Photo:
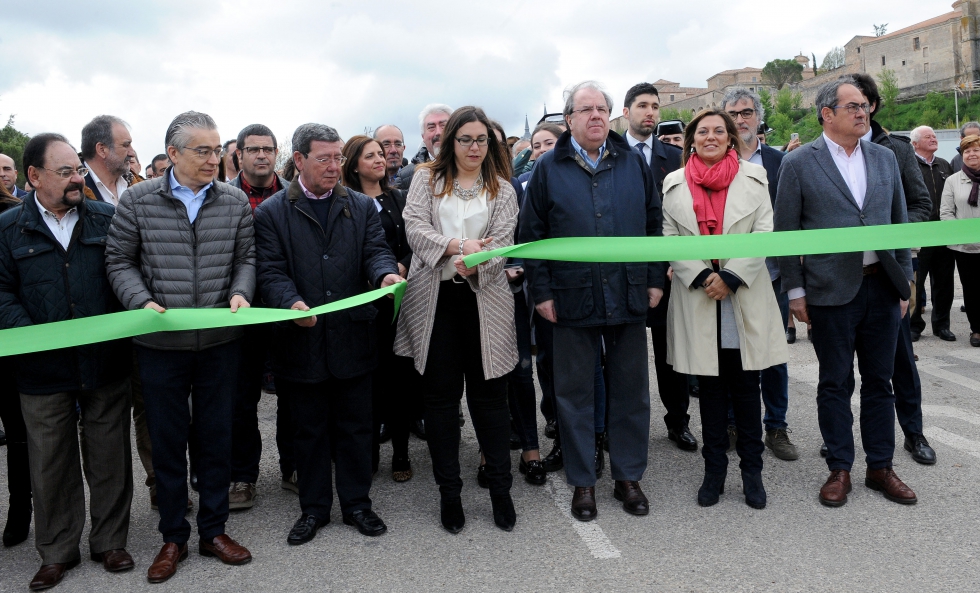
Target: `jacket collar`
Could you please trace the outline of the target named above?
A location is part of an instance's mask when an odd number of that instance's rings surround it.
[[[728,190],[730,196],[734,193],[741,196],[757,196],[759,200],[764,199],[769,200],[768,190],[763,189],[766,182],[766,172],[745,161],[740,160],[740,167]],[[696,235],[700,233],[694,211],[692,194],[686,184],[686,177],[681,173],[671,175],[669,182],[665,181],[664,188],[665,195],[674,188],[680,193],[679,211],[670,213],[678,224],[688,229],[692,234]],[[725,207],[723,229],[723,234],[727,234],[731,226],[753,213],[759,207],[759,202],[755,200],[743,199],[727,199]]]
[[[620,135],[614,131],[610,130],[607,136],[606,143],[606,151],[610,158],[617,158],[622,152],[631,150],[627,141]],[[555,156],[555,160],[567,158],[575,159],[576,153],[571,142],[571,136],[570,132],[566,130],[559,138],[554,148]]]
[[[300,185],[297,181],[293,183],[288,183],[288,187],[286,189],[286,198],[291,203],[295,203],[305,196]],[[337,185],[333,189],[332,198],[344,199],[344,200],[348,199],[348,194],[346,188],[338,181]],[[286,183],[281,178],[280,179],[281,182]]]
[[[36,200],[36,192],[32,190],[28,195],[23,198],[21,211],[16,224],[20,228],[22,233],[35,232],[39,232],[43,234],[52,241],[57,242],[43,219]],[[78,224],[82,225],[82,230],[84,230],[84,221],[87,211],[86,204],[86,200],[83,199],[77,207],[78,217]]]

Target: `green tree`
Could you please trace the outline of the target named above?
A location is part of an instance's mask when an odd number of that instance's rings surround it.
[[[900,91],[897,82],[897,78],[895,72],[890,69],[882,69],[878,75],[878,85],[882,103],[876,116],[880,124],[884,126],[884,124],[879,117],[887,118],[895,113],[897,104],[897,99]]]
[[[693,110],[680,110],[669,107],[665,107],[661,109],[661,121],[680,120],[686,125],[688,123],[693,119],[694,114]]]
[[[802,80],[803,65],[791,59],[776,59],[767,63],[762,70],[762,78],[764,82],[778,89],[782,89],[786,84],[797,82]]]
[[[21,165],[24,148],[29,140],[29,136],[21,132],[14,127],[14,117],[12,114],[8,120],[6,126],[0,129],[0,153],[4,154],[13,159],[18,169],[17,185],[22,187],[26,180],[26,173]]]
[[[845,53],[843,48],[836,46],[830,50],[824,59],[821,66],[823,70],[827,71],[836,69],[845,65]]]

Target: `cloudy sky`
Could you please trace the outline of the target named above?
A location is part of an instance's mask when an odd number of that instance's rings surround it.
[[[410,151],[419,145],[417,114],[429,102],[481,105],[512,134],[521,135],[526,113],[533,125],[547,103],[549,111],[560,111],[564,86],[588,78],[600,80],[615,98],[618,113],[626,90],[635,82],[668,79],[689,86],[705,86],[705,79],[720,70],[764,65],[769,59],[816,53],[819,60],[834,46],[842,46],[855,35],[872,35],[872,24],[888,23],[889,32],[950,11],[950,1],[894,0],[889,2],[821,3],[779,0],[723,1],[629,0],[537,2],[522,0],[408,2],[385,0],[362,2],[295,0],[198,0],[70,2],[66,0],[4,2],[0,32],[0,118],[16,115],[16,127],[30,134],[56,130],[78,144],[82,126],[98,113],[118,115],[132,125],[135,146],[145,167],[153,153],[163,152],[164,131],[175,114],[192,109],[212,114],[225,140],[249,123],[265,123],[281,138],[288,138],[298,124],[313,121],[335,126],[345,138],[385,123],[397,123],[405,132]]]

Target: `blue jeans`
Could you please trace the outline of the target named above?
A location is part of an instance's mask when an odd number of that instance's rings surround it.
[[[531,352],[531,330],[529,313],[524,291],[522,290],[515,294],[515,320],[519,360],[516,368],[507,375],[508,395],[508,403],[511,417],[523,451],[539,450],[535,405],[536,399]]]
[[[761,375],[761,387],[762,399],[765,409],[763,421],[766,431],[787,428],[786,416],[788,408],[788,365],[784,363],[762,370]],[[787,325],[789,315],[788,306],[788,295],[781,292],[781,279],[777,278],[772,282],[784,329]]]

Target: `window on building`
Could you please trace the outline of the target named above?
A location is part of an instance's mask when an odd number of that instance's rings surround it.
[[[928,73],[929,71],[929,63],[924,63],[923,66],[923,71],[924,73]]]
[[[753,76],[752,79],[752,83],[757,82],[757,77]]]
[[[925,58],[929,56],[929,48],[927,47],[923,47],[922,50],[923,53],[922,54],[923,58]]]
[[[750,87],[749,90],[754,92],[754,88],[752,87]]]
[[[902,66],[905,66],[906,64],[906,60],[902,60]]]
[[[884,66],[886,65],[886,58],[885,56],[881,56],[881,65]]]
[[[913,50],[919,50],[920,48],[920,39],[916,36],[913,40]]]
[[[675,101],[675,95],[671,94],[670,96],[670,100],[671,102]]]
[[[861,49],[859,46],[857,49],[857,53],[859,54],[861,53]]]

